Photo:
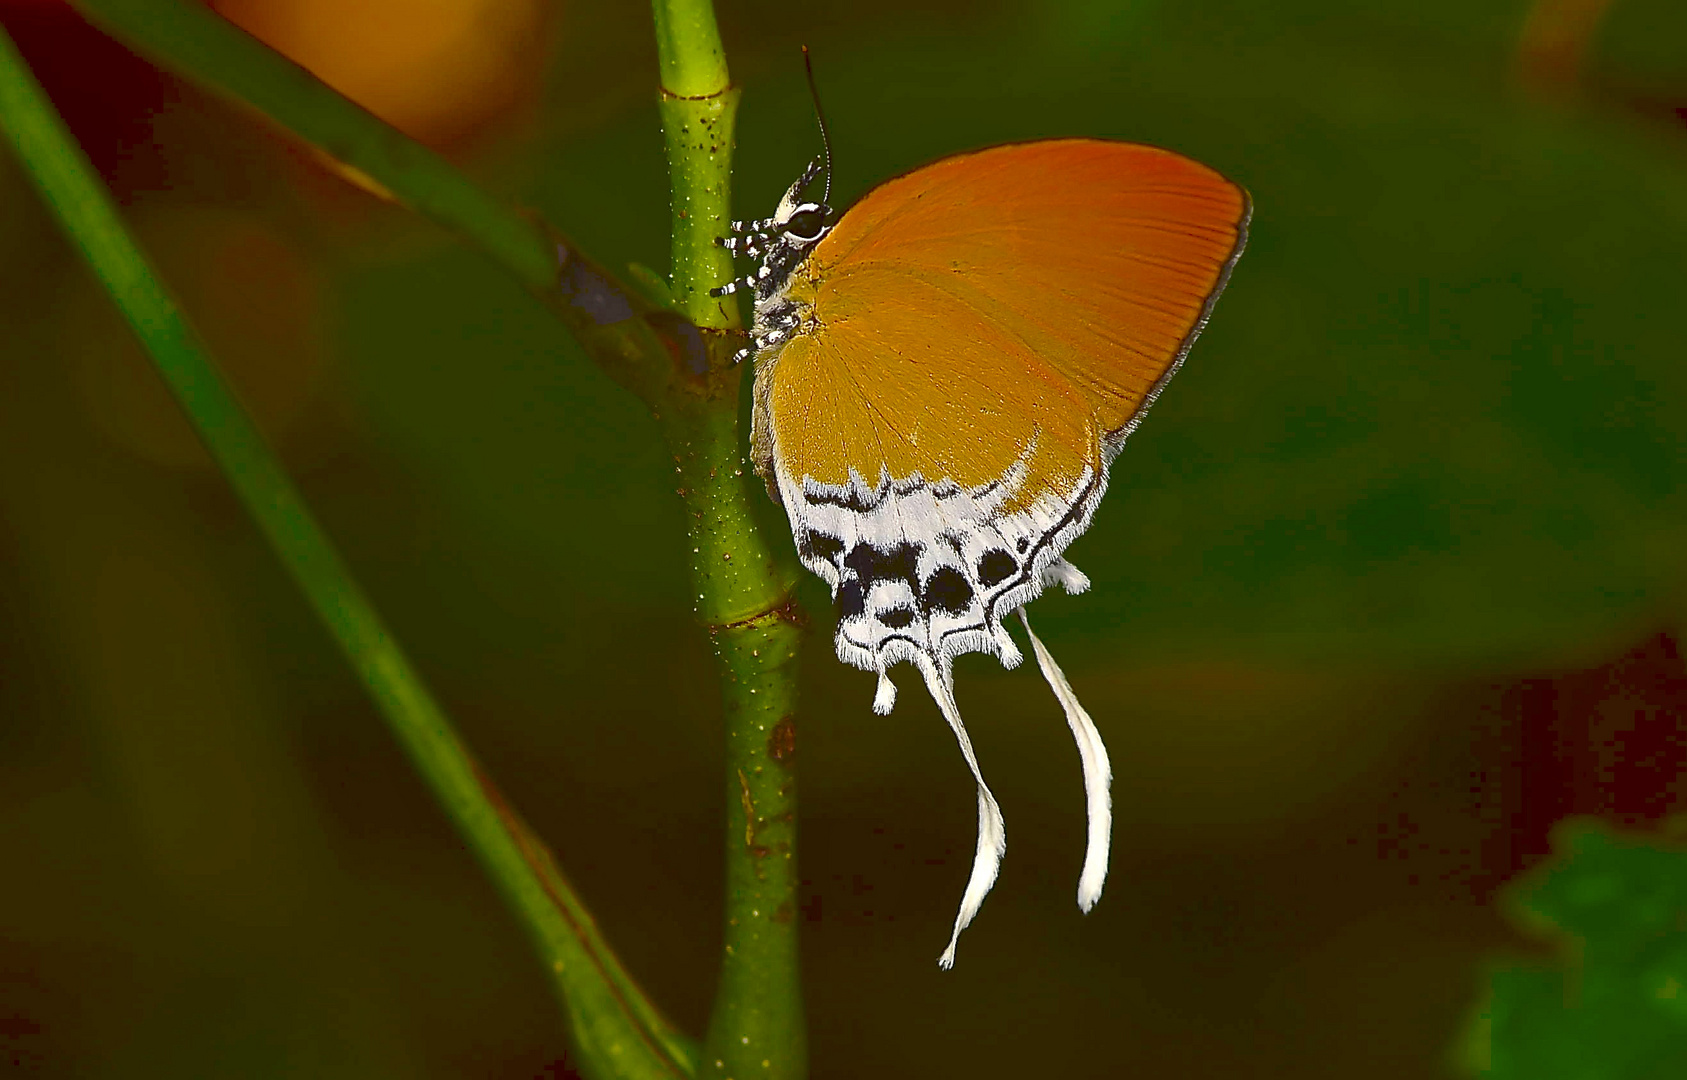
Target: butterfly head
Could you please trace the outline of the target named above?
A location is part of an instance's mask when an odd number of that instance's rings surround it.
[[[789,243],[808,246],[818,242],[830,228],[834,213],[826,203],[829,194],[829,175],[827,179],[827,191],[818,202],[804,200],[803,196],[824,169],[823,158],[815,158],[782,197],[769,224]]]
[[[730,294],[746,288],[752,289],[758,307],[783,294],[792,274],[813,248],[831,231],[837,217],[823,196],[819,202],[807,200],[802,196],[823,170],[823,159],[817,157],[785,192],[771,217],[759,220],[732,222],[732,235],[720,239],[719,243],[735,254],[759,258],[760,264],[754,272],[711,292],[716,296]]]
[[[823,199],[818,202],[804,200],[805,189],[813,183],[819,170],[820,160],[816,158],[781,199],[773,216],[756,291],[758,299],[766,298],[782,290],[786,280],[809,253],[831,230],[836,217]]]

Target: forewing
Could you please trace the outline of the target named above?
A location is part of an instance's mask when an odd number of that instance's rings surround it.
[[[861,279],[919,279],[951,292],[1084,395],[1104,432],[1123,433],[1188,350],[1244,241],[1249,205],[1245,192],[1213,170],[1168,151],[1134,144],[1078,139],[1016,144],[949,158],[881,185],[850,210],[813,255],[820,324],[859,313],[861,300],[881,290],[859,288]],[[892,352],[901,344],[887,333],[880,338]]]

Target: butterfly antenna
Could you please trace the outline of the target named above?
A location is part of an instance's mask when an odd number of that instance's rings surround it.
[[[830,190],[832,178],[832,159],[829,136],[820,101],[814,75],[811,56],[808,48],[805,44],[802,48],[807,80],[823,145],[825,180],[822,206],[830,206]]]

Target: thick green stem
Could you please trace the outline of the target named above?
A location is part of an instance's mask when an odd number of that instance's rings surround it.
[[[728,760],[732,774],[727,781],[726,850],[728,913],[721,977],[699,1074],[703,1076],[793,1078],[806,1074],[804,1022],[796,957],[797,869],[795,861],[796,809],[794,782],[797,626],[786,611],[777,611],[746,625],[724,628],[715,634],[717,654],[729,675],[724,693]]]
[[[715,241],[727,232],[730,215],[730,170],[737,91],[731,84],[708,0],[654,0],[662,79],[661,111],[669,161],[673,226],[672,294],[678,312],[700,329],[702,361],[658,410],[675,461],[693,552],[693,580],[699,617],[710,633],[722,679],[727,746],[726,916],[720,981],[698,1075],[737,1079],[795,1080],[806,1075],[806,1045],[797,957],[794,761],[798,618],[790,596],[795,571],[784,547],[776,552],[754,526],[750,499],[760,497],[747,474],[737,412],[744,369],[730,360],[742,340],[737,304],[708,294],[733,278],[731,256]]]
[[[716,367],[690,397],[663,418],[688,519],[697,612],[709,632],[722,684],[726,739],[726,909],[720,981],[697,1075],[733,1078],[800,1078],[806,1074],[806,1046],[797,957],[795,828],[796,653],[801,622],[789,595],[794,575],[786,557],[773,551],[752,524],[748,500],[753,497],[738,438],[736,404],[743,367]],[[716,336],[714,353],[730,355],[737,338]]]
[[[732,280],[734,264],[730,253],[716,242],[729,231],[731,151],[735,135],[735,117],[739,94],[737,88],[725,84],[714,93],[697,97],[681,97],[664,88],[659,104],[669,165],[672,209],[672,266],[670,289],[676,308],[700,328],[736,331],[741,325],[736,297],[710,297],[709,289]]]
[[[717,94],[731,84],[711,0],[654,0],[653,9],[658,48],[661,86],[664,92],[681,97],[702,98]]]
[[[589,915],[545,851],[475,765],[444,715],[311,515],[261,435],[218,374],[208,354],[128,233],[114,204],[4,31],[0,28],[0,125],[47,202],[118,306],[252,517],[344,653],[415,766],[529,930],[566,1003],[580,1066],[593,1078],[636,1080],[689,1076],[695,1072],[695,1048],[646,1001],[602,941]]]

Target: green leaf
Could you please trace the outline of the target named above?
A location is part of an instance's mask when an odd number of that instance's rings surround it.
[[[1593,821],[1571,820],[1556,828],[1553,858],[1513,885],[1503,902],[1514,922],[1554,942],[1563,958],[1552,968],[1512,964],[1492,970],[1489,1000],[1477,1025],[1487,1031],[1484,1075],[1497,1080],[1657,1080],[1687,1075],[1687,846],[1654,838],[1625,836]]]

